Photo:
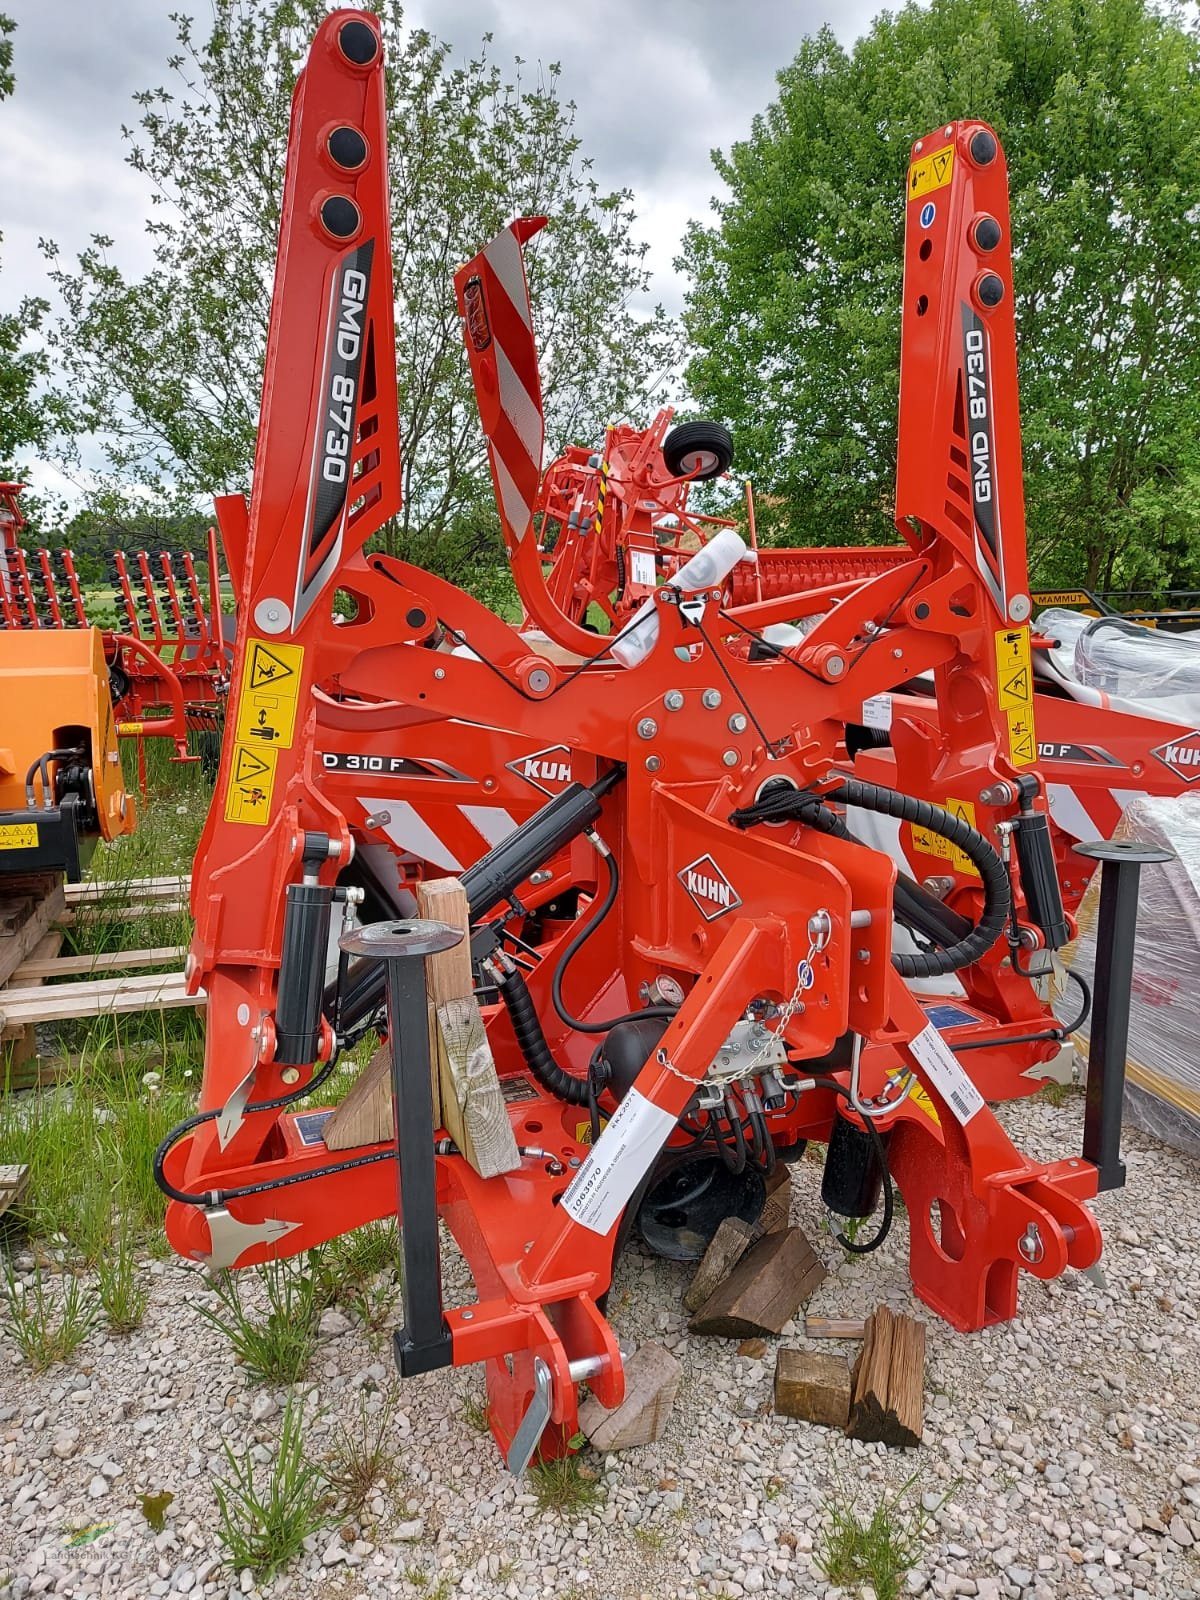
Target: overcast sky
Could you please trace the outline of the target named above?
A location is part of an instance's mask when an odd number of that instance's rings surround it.
[[[464,57],[491,31],[491,56],[502,66],[516,54],[530,63],[562,63],[561,92],[578,105],[577,127],[601,185],[630,187],[636,195],[640,234],[649,242],[654,298],[676,312],[683,294],[671,264],[688,217],[704,217],[716,183],[708,153],[747,134],[752,116],[773,99],[775,72],[793,58],[803,36],[828,21],[847,45],[865,29],[881,0],[612,0],[586,6],[555,0],[414,0],[408,18],[433,30]],[[125,165],[121,126],[136,121],[135,91],[167,82],[174,32],[168,12],[185,9],[202,20],[210,14],[206,0],[6,0],[3,9],[15,16],[16,95],[0,107],[0,309],[12,309],[23,293],[41,292],[46,285],[38,238],[55,239],[69,258],[97,231],[114,239],[113,260],[129,272],[149,262],[143,223],[149,210],[146,185]]]

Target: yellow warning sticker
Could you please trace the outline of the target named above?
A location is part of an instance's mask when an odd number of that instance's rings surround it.
[[[36,823],[0,825],[0,849],[31,849],[38,847],[38,829]]]
[[[248,642],[248,656],[240,697],[236,727],[237,740],[253,747],[290,748],[293,741],[304,654],[303,647],[251,638]]]
[[[930,1097],[919,1081],[915,1081],[907,1096],[907,1102],[921,1111],[935,1124],[940,1125],[940,1120],[936,1109]],[[900,1081],[905,1077],[904,1070],[899,1068],[890,1068],[887,1073],[894,1084]]]
[[[914,826],[911,830],[914,846],[918,850],[946,861],[957,871],[968,875],[979,876],[978,871],[964,851],[933,831]],[[975,807],[972,802],[951,797],[946,800],[945,807],[952,815],[972,828],[976,825]]]
[[[1031,706],[1033,697],[1032,668],[1028,627],[998,630],[995,635],[995,650],[998,702],[1001,709],[1008,710]]]
[[[914,200],[949,184],[952,178],[954,153],[953,145],[948,145],[911,164],[909,171],[908,188],[908,200]]]
[[[121,722],[117,724],[117,735],[125,737],[130,737],[143,734],[146,723],[139,721]]]
[[[271,803],[279,751],[269,746],[254,747],[240,742],[234,745],[233,762],[224,815],[226,821],[266,826],[270,819]]]
[[[579,1144],[588,1145],[592,1144],[592,1136],[591,1121],[577,1121],[575,1129],[575,1141]],[[602,1132],[606,1123],[606,1119],[600,1118],[600,1125]]]
[[[1009,758],[1014,766],[1032,765],[1037,759],[1037,745],[1032,706],[1007,711]]]

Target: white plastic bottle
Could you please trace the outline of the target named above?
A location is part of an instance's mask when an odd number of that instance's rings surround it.
[[[745,543],[732,528],[723,528],[685,563],[669,580],[670,585],[685,593],[719,585],[738,562],[750,556]],[[612,656],[627,668],[637,665],[649,655],[657,643],[660,625],[655,597],[648,597],[610,646]]]

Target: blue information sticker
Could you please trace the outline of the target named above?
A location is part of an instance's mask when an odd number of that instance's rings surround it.
[[[932,226],[936,216],[936,204],[932,201],[927,201],[923,206],[919,215],[919,220],[922,227],[927,229]]]

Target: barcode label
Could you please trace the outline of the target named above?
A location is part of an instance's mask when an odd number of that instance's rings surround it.
[[[594,1148],[565,1191],[561,1204],[562,1209],[582,1226],[598,1234],[605,1235],[616,1222],[642,1178],[651,1167],[676,1124],[676,1118],[633,1089],[628,1090]]]
[[[911,1051],[926,1072],[960,1124],[964,1126],[984,1107],[984,1100],[937,1029],[930,1023],[910,1043]]]

